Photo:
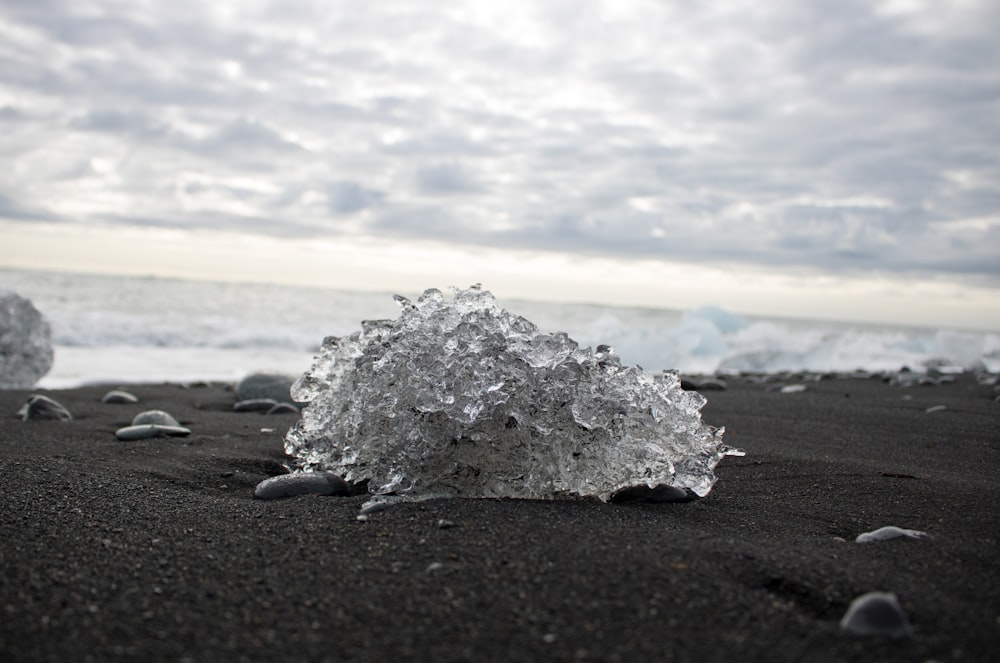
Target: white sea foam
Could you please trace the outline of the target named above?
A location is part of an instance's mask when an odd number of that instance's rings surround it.
[[[297,375],[306,370],[325,335],[345,335],[359,328],[363,319],[393,318],[399,314],[390,294],[255,284],[208,283],[155,278],[121,277],[0,270],[0,288],[11,289],[29,298],[51,323],[56,363],[39,385],[53,388],[98,382],[124,383],[157,381],[234,380],[252,371],[271,370]],[[895,370],[905,365],[917,370],[929,361],[961,368],[981,362],[992,370],[1000,370],[1000,334],[746,317],[709,306],[687,312],[563,303],[547,303],[501,300],[501,305],[550,331],[565,331],[583,346],[613,345],[625,364],[638,364],[650,372],[672,367],[686,373],[803,370],[826,371]],[[413,297],[425,286],[445,286],[450,284],[414,284],[418,291],[401,293]]]

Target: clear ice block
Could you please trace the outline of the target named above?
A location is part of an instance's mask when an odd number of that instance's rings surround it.
[[[502,309],[489,292],[475,286],[447,297],[437,289],[427,290],[415,303],[397,295],[402,314],[395,320],[363,321],[361,330],[348,336],[326,338],[313,365],[291,388],[294,400],[308,403],[299,422],[286,434],[285,448],[302,470],[334,471],[350,482],[368,481],[372,494],[418,497],[433,494],[473,497],[553,498],[563,496],[595,496],[605,501],[623,487],[671,485],[704,497],[715,483],[714,468],[724,455],[738,453],[723,446],[721,430],[701,422],[702,395],[681,390],[677,373],[648,374],[638,367],[624,367],[611,347],[582,348],[564,333],[544,333],[528,320]]]

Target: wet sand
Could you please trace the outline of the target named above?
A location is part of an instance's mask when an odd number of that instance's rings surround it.
[[[255,500],[253,487],[282,469],[282,435],[298,416],[234,413],[232,392],[221,386],[127,385],[142,401],[135,405],[101,404],[100,397],[116,384],[46,392],[75,414],[73,422],[22,421],[14,415],[32,391],[0,391],[0,561],[0,660],[323,660],[868,661],[983,661],[1000,659],[1000,407],[989,388],[964,375],[955,384],[901,389],[870,378],[810,382],[805,393],[785,394],[731,379],[728,390],[708,392],[704,420],[727,428],[726,441],[748,455],[723,459],[714,491],[692,503],[612,505],[594,501],[440,500],[395,506],[360,523],[356,518],[363,496]],[[837,624],[853,598],[870,591],[895,592],[915,631],[913,639],[845,636]],[[122,442],[113,437],[139,410],[165,409],[194,431],[189,437]],[[856,544],[856,535],[888,524],[926,531],[931,538]]]

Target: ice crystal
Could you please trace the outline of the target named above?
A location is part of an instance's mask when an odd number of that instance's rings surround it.
[[[31,387],[51,368],[53,361],[53,351],[49,324],[29,300],[9,291],[0,290],[0,389],[26,389]]]
[[[350,482],[368,481],[371,493],[417,496],[434,493],[471,497],[551,498],[568,495],[593,496],[606,500],[625,487],[668,485],[705,496],[715,483],[714,467],[730,451],[722,444],[722,431],[701,423],[702,395],[681,390],[677,374],[670,371],[655,375],[622,364],[611,347],[582,348],[564,333],[544,333],[528,320],[502,309],[489,292],[475,286],[446,297],[440,290],[428,289],[415,303],[397,295],[402,314],[395,320],[366,321],[349,337],[327,337],[312,367],[291,387],[294,400],[308,403],[299,422],[286,434],[285,447],[301,468],[336,472]]]

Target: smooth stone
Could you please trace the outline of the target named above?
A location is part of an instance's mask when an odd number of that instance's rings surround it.
[[[841,629],[851,634],[864,636],[875,635],[888,636],[896,638],[912,637],[913,631],[906,615],[903,611],[895,594],[878,592],[871,592],[855,598],[840,622]]]
[[[179,422],[167,412],[160,410],[150,410],[139,413],[132,420],[132,426],[149,425],[155,425],[177,427],[182,426]]]
[[[102,398],[100,402],[108,404],[133,404],[138,402],[138,398],[134,395],[128,392],[117,390],[108,391]]]
[[[866,532],[857,536],[855,540],[858,543],[868,543],[878,541],[888,540],[902,537],[916,539],[924,538],[928,536],[926,532],[916,530],[900,528],[895,526],[885,526],[870,532]]]
[[[236,384],[234,389],[237,399],[241,401],[256,399],[271,399],[276,402],[295,403],[290,394],[290,389],[296,378],[284,375],[276,374],[254,373],[243,378]]]
[[[300,411],[298,407],[289,403],[278,403],[265,412],[268,415],[287,414],[292,413],[298,414]]]
[[[932,413],[947,410],[947,407],[944,405],[936,405],[926,409],[924,413]]]
[[[631,486],[618,490],[611,496],[609,501],[616,504],[635,503],[675,503],[692,501],[698,498],[695,494],[683,488],[660,484],[651,488],[645,485]]]
[[[267,412],[279,403],[273,399],[267,398],[256,398],[252,399],[240,400],[233,405],[233,410],[237,412]]]
[[[65,421],[71,421],[73,418],[69,411],[62,405],[56,401],[43,395],[33,394],[28,399],[24,406],[19,409],[18,413],[24,421],[31,419],[43,419]]]
[[[779,393],[786,394],[797,393],[801,393],[807,390],[807,386],[803,384],[793,384],[782,386]]]
[[[343,496],[350,495],[352,491],[350,485],[338,475],[328,472],[295,472],[289,474],[274,476],[262,481],[256,486],[254,496],[259,499],[277,499],[311,494],[329,496]]]
[[[191,430],[185,427],[179,426],[172,426],[153,424],[143,424],[130,426],[118,429],[115,434],[118,439],[127,441],[161,437],[182,436],[186,436],[190,434]]]

